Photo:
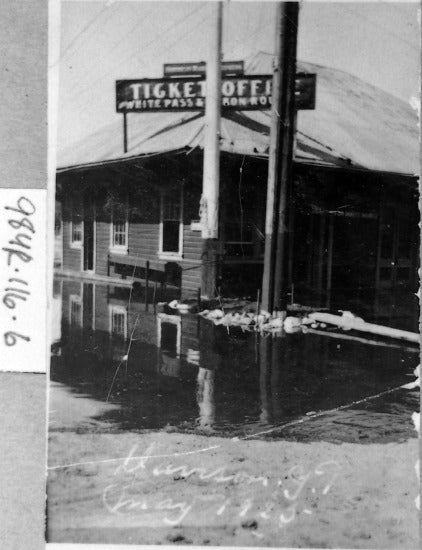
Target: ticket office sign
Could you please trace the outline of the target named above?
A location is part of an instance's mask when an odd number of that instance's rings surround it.
[[[118,113],[143,112],[200,111],[205,109],[206,87],[206,80],[201,77],[181,77],[177,78],[170,78],[127,80],[116,81],[116,109]],[[222,78],[221,95],[221,103],[222,109],[237,110],[262,110],[271,108],[272,84],[272,75],[244,75],[235,77],[226,77]],[[315,109],[315,74],[297,74],[296,81],[295,101],[297,109]]]

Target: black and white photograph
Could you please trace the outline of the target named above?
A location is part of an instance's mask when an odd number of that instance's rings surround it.
[[[133,545],[411,550],[420,548],[419,454],[420,362],[419,305],[420,230],[419,225],[421,12],[419,2],[214,1],[60,0],[50,18],[50,105],[56,121],[54,142],[48,145],[55,155],[54,278],[51,301],[51,359],[48,383],[46,533],[48,547],[101,545],[105,548]]]

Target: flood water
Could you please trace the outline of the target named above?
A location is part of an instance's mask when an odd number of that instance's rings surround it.
[[[416,436],[410,417],[419,405],[419,391],[401,389],[341,410],[335,409],[415,380],[412,374],[419,361],[418,349],[410,344],[402,345],[394,340],[366,343],[352,338],[361,336],[348,332],[335,336],[301,333],[263,336],[236,328],[216,326],[196,315],[168,315],[157,313],[152,305],[147,312],[142,299],[127,288],[88,283],[75,280],[56,280],[54,287],[54,338],[51,367],[51,430],[99,431],[103,432],[161,430],[232,436],[255,436],[282,439],[348,441],[364,443],[398,441]],[[311,416],[329,410],[326,415]]]

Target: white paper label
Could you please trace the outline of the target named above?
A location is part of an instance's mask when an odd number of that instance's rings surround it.
[[[47,360],[47,298],[48,294],[47,267],[47,223],[46,212],[47,190],[39,189],[2,189],[0,194],[0,370],[5,371],[34,372],[46,372]]]

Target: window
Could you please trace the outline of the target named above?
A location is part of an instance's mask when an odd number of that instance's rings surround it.
[[[72,219],[72,229],[71,236],[72,242],[73,244],[82,242],[82,221],[73,221]]]
[[[127,239],[126,222],[118,221],[113,221],[113,238],[112,247],[127,247]]]
[[[83,207],[82,200],[74,198],[71,202],[70,234],[71,247],[79,247],[82,245],[83,237]]]
[[[114,336],[126,339],[127,337],[127,311],[125,307],[112,305],[110,308],[110,333]]]
[[[128,208],[127,203],[114,206],[112,214],[111,233],[111,251],[126,254],[128,253]]]
[[[160,233],[161,241],[160,252],[169,255],[182,255],[183,233],[182,193],[182,190],[177,189],[162,196],[161,217],[161,235]]]

